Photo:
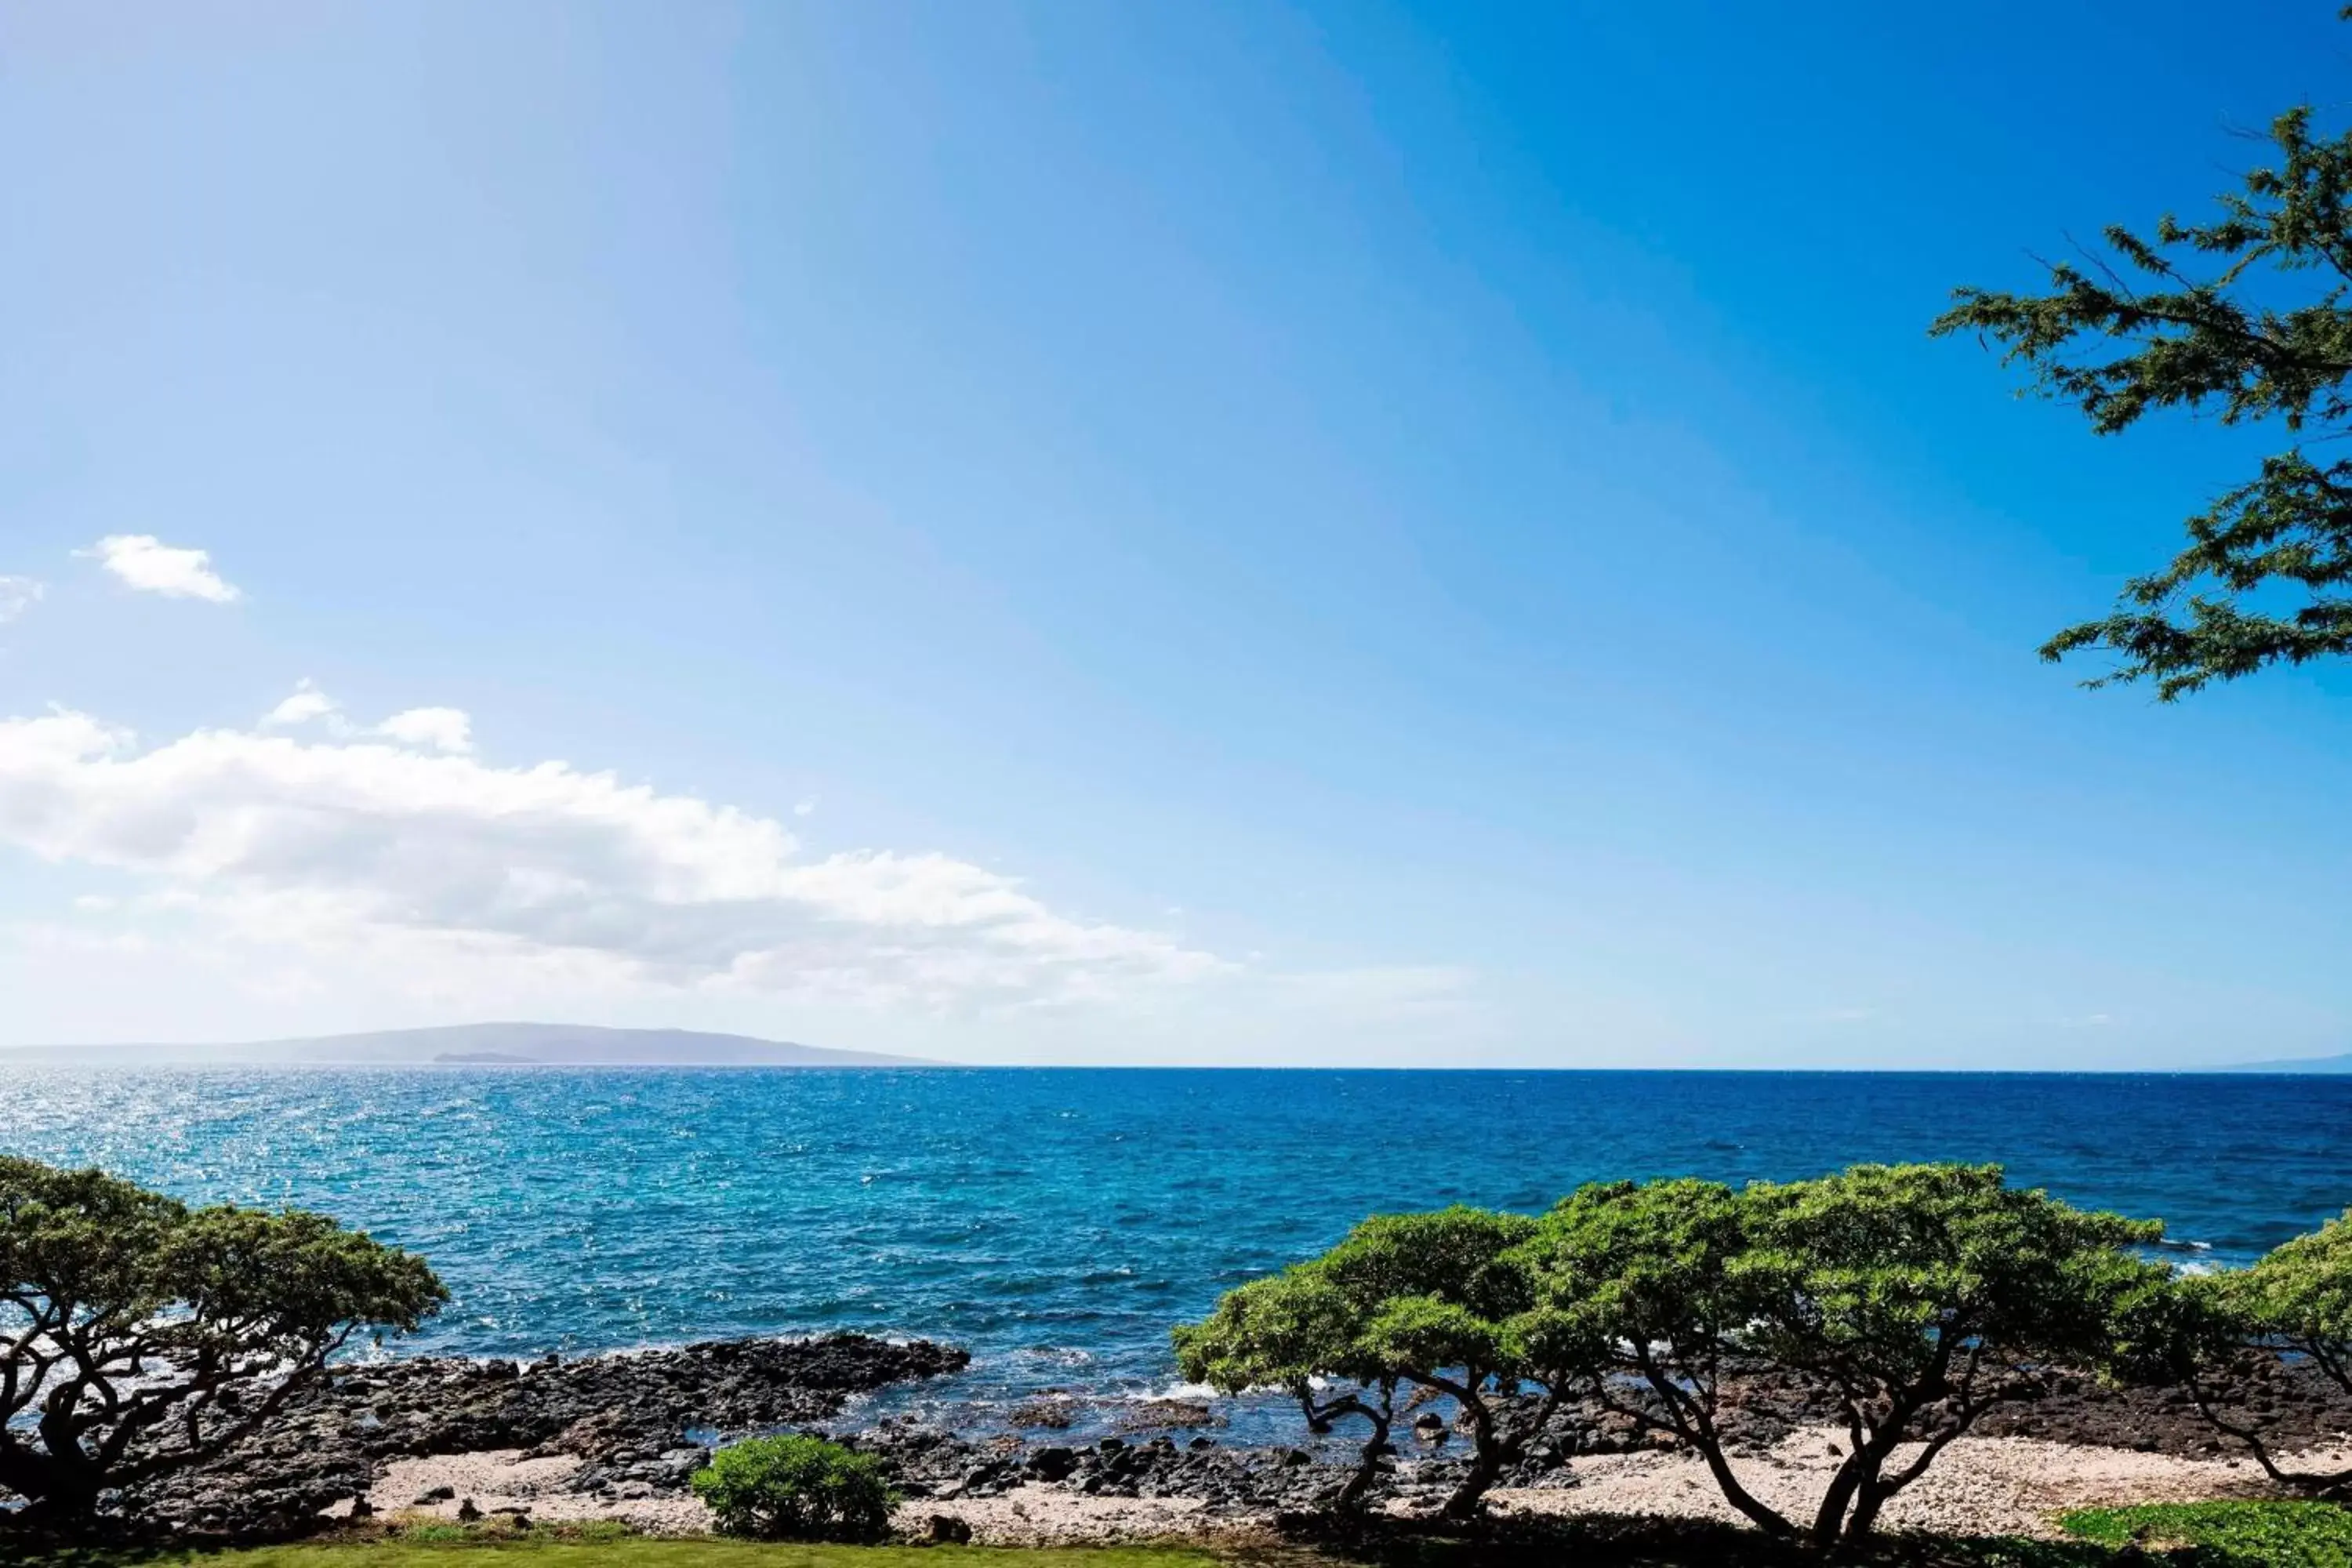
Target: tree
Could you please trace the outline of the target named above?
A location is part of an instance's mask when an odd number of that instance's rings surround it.
[[[2005,1391],[2009,1375],[2042,1360],[2090,1363],[2108,1351],[2119,1310],[2157,1270],[2128,1249],[2160,1237],[2160,1226],[2076,1210],[2039,1192],[2008,1188],[1998,1166],[1860,1166],[1817,1180],[1731,1189],[1694,1180],[1587,1187],[1561,1202],[1521,1254],[1536,1285],[1527,1334],[1545,1323],[1570,1343],[1605,1343],[1611,1355],[1588,1373],[1587,1397],[1685,1441],[1703,1457],[1728,1502],[1774,1536],[1807,1534],[1822,1548],[1868,1536],[1886,1501],[1910,1484]],[[1811,1521],[1801,1525],[1746,1491],[1729,1464],[1717,1415],[1725,1371],[1748,1358],[1800,1373],[1831,1394],[1850,1441]],[[1896,1450],[1916,1442],[1918,1452],[1892,1468]],[[1627,1376],[1649,1396],[1637,1402],[1622,1391]]]
[[[1297,1402],[1310,1430],[1323,1433],[1342,1418],[1360,1417],[1370,1426],[1357,1468],[1336,1499],[1336,1507],[1349,1510],[1363,1505],[1389,1453],[1398,1376],[1370,1353],[1358,1336],[1364,1321],[1353,1300],[1311,1262],[1244,1285],[1226,1294],[1205,1321],[1173,1331],[1182,1375],[1230,1395],[1260,1387],[1280,1388]]]
[[[1693,1179],[1590,1184],[1559,1202],[1518,1255],[1534,1282],[1534,1307],[1515,1327],[1522,1341],[1551,1342],[1553,1361],[1587,1368],[1585,1394],[1593,1404],[1652,1431],[1667,1433],[1700,1455],[1727,1502],[1770,1534],[1793,1534],[1790,1522],[1743,1488],[1728,1462],[1717,1413],[1723,1368],[1764,1303],[1738,1266],[1749,1245],[1747,1205],[1727,1185]]]
[[[1969,332],[2003,346],[2003,363],[2026,366],[2038,392],[2079,406],[2097,434],[2119,433],[2159,409],[2210,415],[2227,426],[2278,421],[2293,443],[2186,522],[2190,542],[2166,568],[2128,583],[2113,615],[2061,631],[2040,650],[2053,662],[2079,650],[2107,649],[2122,662],[2089,685],[2150,679],[2164,701],[2282,662],[2295,664],[2352,650],[2352,457],[2315,457],[2305,449],[2352,432],[2352,133],[2315,136],[2307,106],[2279,116],[2268,134],[2277,158],[2218,198],[2218,213],[2204,224],[2162,216],[2150,237],[2118,226],[2105,231],[2114,258],[2046,264],[2050,291],[2025,295],[1964,287],[1930,330],[1937,336]]]
[[[2161,1225],[2073,1208],[2038,1190],[2009,1188],[1998,1165],[1859,1165],[1833,1177],[1747,1188],[1751,1249],[1738,1263],[1762,1310],[1747,1342],[1774,1363],[1813,1376],[1835,1392],[1852,1445],[1815,1514],[1811,1532],[1818,1542],[1868,1534],[1885,1501],[1919,1478],[1940,1452],[2018,1385],[2017,1373],[2046,1362],[2092,1365],[2112,1342],[2118,1310],[2160,1269],[2129,1250],[2161,1239]],[[1916,1440],[1922,1449],[1900,1468],[1888,1469],[1897,1447]]]
[[[1391,1394],[1399,1383],[1452,1398],[1470,1420],[1473,1452],[1469,1470],[1444,1504],[1449,1517],[1474,1516],[1491,1489],[1557,1409],[1571,1373],[1537,1358],[1509,1327],[1532,1304],[1528,1281],[1514,1252],[1535,1230],[1533,1218],[1456,1205],[1444,1210],[1370,1217],[1320,1258],[1229,1293],[1205,1322],[1178,1331],[1180,1356],[1192,1355],[1209,1381],[1237,1388],[1261,1380],[1283,1387],[1291,1377],[1341,1377]],[[1539,1391],[1532,1401],[1512,1399],[1531,1384]]]
[[[216,1456],[261,1427],[360,1329],[414,1330],[447,1295],[423,1260],[306,1211],[268,1213],[224,1205],[194,1209],[96,1170],[62,1171],[23,1158],[0,1156],[0,1485],[50,1516],[70,1520],[93,1513],[105,1489],[130,1487]]]
[[[2273,1482],[2309,1492],[2340,1494],[2352,1489],[2352,1469],[2327,1473],[2287,1472],[2277,1463],[2256,1426],[2224,1415],[2215,1397],[2214,1379],[2253,1348],[2299,1354],[2347,1394],[2352,1395],[2352,1211],[2282,1245],[2244,1270],[2168,1279],[2137,1300],[2114,1356],[2116,1370],[2131,1380],[2182,1387],[2207,1423],[2246,1447]]]

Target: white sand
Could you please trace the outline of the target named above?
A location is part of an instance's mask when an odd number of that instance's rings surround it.
[[[2015,1437],[1966,1437],[1952,1443],[1922,1477],[1888,1504],[1879,1521],[1885,1529],[1916,1528],[1971,1534],[2053,1534],[2055,1514],[2079,1508],[2258,1494],[2267,1489],[2263,1475],[2250,1462],[2232,1463]],[[1677,1451],[1578,1458],[1571,1467],[1580,1484],[1562,1490],[1505,1490],[1495,1493],[1496,1507],[1533,1512],[1656,1515],[1738,1520],[1697,1456]],[[1837,1464],[1843,1435],[1824,1429],[1793,1435],[1767,1455],[1738,1459],[1733,1471],[1750,1493],[1801,1524],[1809,1521]],[[1908,1447],[1898,1452],[1897,1465],[1917,1452]],[[2302,1459],[2316,1466],[2328,1457],[2315,1453]]]
[[[2261,1494],[2265,1479],[2252,1465],[2011,1437],[1969,1437],[1953,1443],[1919,1480],[1887,1506],[1881,1526],[1981,1534],[2052,1534],[2055,1514],[2075,1508]],[[690,1495],[607,1500],[571,1489],[582,1461],[571,1457],[525,1458],[520,1449],[394,1460],[369,1497],[377,1512],[455,1518],[464,1498],[486,1514],[509,1507],[527,1508],[533,1521],[614,1520],[653,1535],[695,1534],[711,1529],[708,1510]],[[992,1544],[1067,1543],[1252,1534],[1267,1521],[1208,1514],[1198,1500],[1094,1497],[1054,1487],[1029,1484],[1002,1497],[910,1501],[898,1510],[898,1526],[919,1536],[933,1515],[952,1515],[971,1526],[976,1541]],[[1580,1484],[1566,1489],[1498,1489],[1491,1500],[1497,1511],[1738,1519],[1696,1456],[1670,1451],[1582,1457],[1571,1465]],[[1734,1469],[1751,1493],[1801,1523],[1808,1519],[1838,1460],[1831,1447],[1842,1436],[1824,1430],[1794,1435],[1768,1454],[1739,1458]],[[2340,1468],[2352,1462],[2352,1453],[2323,1451],[2287,1458],[2288,1468]],[[450,1500],[419,1505],[417,1497],[444,1485],[457,1493]]]
[[[707,1533],[711,1528],[708,1509],[692,1495],[607,1500],[570,1489],[583,1462],[573,1455],[525,1458],[522,1450],[496,1450],[394,1460],[370,1494],[370,1503],[380,1514],[416,1514],[455,1520],[462,1500],[469,1498],[485,1515],[505,1507],[527,1507],[533,1521],[614,1520],[653,1535]],[[456,1491],[454,1499],[426,1505],[415,1500],[425,1493],[446,1485]]]

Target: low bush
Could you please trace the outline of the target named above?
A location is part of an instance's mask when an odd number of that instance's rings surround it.
[[[868,1542],[886,1536],[898,1494],[889,1487],[876,1458],[835,1443],[803,1435],[752,1438],[718,1450],[709,1465],[693,1475],[693,1490],[710,1509],[722,1533],[770,1540]]]

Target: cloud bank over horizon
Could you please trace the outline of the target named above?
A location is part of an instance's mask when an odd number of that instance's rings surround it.
[[[1055,911],[1013,878],[944,854],[860,848],[809,858],[779,819],[553,762],[499,766],[475,757],[469,716],[454,708],[416,708],[364,727],[307,681],[252,730],[201,729],[159,744],[71,708],[0,721],[0,842],[58,865],[114,873],[130,890],[80,898],[74,925],[43,925],[35,939],[157,946],[299,973],[312,965],[405,977],[434,995],[466,995],[471,977],[525,971],[591,993],[732,993],[928,1012],[1115,1001],[1238,973],[1241,966],[1165,934]]]

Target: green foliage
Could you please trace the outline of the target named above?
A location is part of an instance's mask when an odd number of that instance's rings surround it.
[[[2123,1379],[2182,1387],[2209,1424],[2245,1446],[2274,1483],[2333,1495],[2352,1485],[2352,1473],[2289,1473],[2276,1462],[2254,1421],[2226,1415],[2213,1399],[2211,1384],[2254,1346],[2302,1354],[2347,1393],[2352,1393],[2352,1214],[2330,1221],[2317,1232],[2288,1241],[2244,1270],[2173,1279],[2137,1294],[2123,1314],[2108,1364]]]
[[[1864,1165],[1813,1181],[1748,1187],[1750,1247],[1736,1268],[1758,1306],[1743,1342],[1776,1363],[1811,1374],[1838,1390],[1852,1445],[1818,1511],[1811,1531],[1819,1542],[1869,1531],[1883,1503],[1914,1480],[2001,1394],[2009,1374],[2035,1363],[2095,1362],[2111,1347],[2119,1314],[2165,1274],[2128,1250],[2161,1238],[2161,1226],[2074,1209],[2040,1191],[2009,1188],[1998,1166]],[[1924,1445],[1908,1462],[1890,1469],[1898,1445]]]
[[[1455,1205],[1440,1211],[1373,1216],[1357,1226],[1320,1261],[1336,1285],[1360,1301],[1395,1302],[1417,1297],[1457,1307],[1479,1319],[1496,1322],[1526,1305],[1525,1276],[1507,1260],[1510,1249],[1531,1235],[1537,1223],[1528,1216]]]
[[[857,1542],[877,1540],[886,1534],[898,1494],[887,1485],[877,1459],[832,1442],[804,1435],[753,1438],[719,1450],[710,1464],[693,1475],[692,1489],[710,1509],[721,1532],[770,1540]]]
[[[2328,1222],[2316,1232],[2290,1240],[2263,1258],[2250,1269],[2231,1279],[2235,1303],[2258,1333],[2273,1336],[2309,1356],[2340,1386],[2352,1393],[2352,1212]]]
[[[2158,1300],[2163,1271],[2128,1250],[2160,1237],[2160,1226],[2074,1209],[2038,1192],[2009,1188],[1997,1167],[1865,1165],[1815,1181],[1733,1188],[1692,1179],[1580,1188],[1540,1219],[1463,1208],[1369,1219],[1324,1257],[1229,1293],[1207,1320],[1175,1335],[1185,1373],[1228,1391],[1266,1384],[1291,1389],[1316,1420],[1315,1379],[1411,1384],[1454,1397],[1469,1416],[1476,1456],[1449,1509],[1466,1513],[1570,1394],[1578,1394],[1698,1451],[1727,1500],[1767,1531],[1830,1542],[1868,1534],[1881,1509],[2000,1395],[2005,1374],[2032,1361],[2091,1361],[2109,1353],[2127,1307]],[[1746,1491],[1729,1463],[1717,1416],[1724,1367],[1757,1356],[1810,1375],[1840,1394],[1853,1445],[1812,1520],[1802,1528]],[[1541,1394],[1529,1406],[1497,1397],[1531,1387]],[[1387,1430],[1386,1405],[1372,1412],[1378,1440]],[[1923,1445],[1895,1468],[1897,1448]]]
[[[127,1487],[215,1454],[257,1428],[358,1330],[413,1330],[447,1294],[423,1260],[304,1211],[272,1214],[226,1206],[194,1209],[96,1170],[61,1171],[26,1159],[0,1156],[0,1485],[55,1515],[85,1514],[108,1487]]]
[[[2273,1481],[2333,1496],[2352,1486],[2352,1473],[2288,1473],[2277,1464],[2254,1421],[2233,1418],[2215,1405],[2211,1384],[2253,1348],[2300,1354],[2348,1394],[2352,1394],[2352,1212],[2311,1233],[2290,1240],[2243,1270],[2174,1278],[2137,1295],[2122,1316],[2108,1364],[2123,1380],[2182,1387],[2210,1425],[2245,1446]]]
[[[1472,1470],[1446,1505],[1456,1515],[1470,1512],[1555,1407],[1566,1378],[1528,1354],[1512,1324],[1533,1305],[1529,1281],[1515,1250],[1536,1233],[1531,1217],[1457,1205],[1435,1212],[1371,1216],[1322,1257],[1229,1292],[1206,1320],[1174,1331],[1179,1361],[1185,1374],[1230,1393],[1255,1386],[1281,1386],[1298,1399],[1311,1424],[1324,1425],[1341,1414],[1363,1416],[1373,1426],[1358,1474],[1342,1495],[1343,1505],[1362,1500],[1381,1459],[1400,1383],[1455,1399],[1470,1417],[1474,1447]],[[1529,1384],[1548,1391],[1534,1413],[1516,1417],[1495,1398],[1504,1387]],[[1319,1397],[1314,1383],[1323,1379],[1351,1381],[1360,1392]]]
[[[2352,1568],[2352,1512],[2330,1503],[2285,1501],[2216,1501],[2081,1510],[2063,1516],[2062,1526],[2076,1537],[2114,1546],[2138,1544],[2150,1551],[2182,1546],[2198,1549],[2190,1559],[2203,1568]]]
[[[2352,650],[2352,461],[2315,459],[2299,443],[2344,436],[2352,419],[2352,135],[2315,136],[2307,107],[2282,114],[2269,132],[2276,160],[2246,174],[2201,225],[2163,216],[2150,237],[2116,226],[2105,231],[2113,258],[2047,265],[2048,293],[2028,295],[1965,288],[1930,330],[1937,335],[1969,332],[2003,346],[2003,363],[2024,366],[2041,393],[2080,407],[2097,434],[2119,433],[2158,410],[2182,410],[2232,426],[2276,421],[2297,444],[2263,460],[2258,474],[2187,521],[2190,542],[2167,568],[2128,583],[2114,615],[2063,631],[2041,650],[2052,661],[2081,649],[2108,649],[2122,662],[2092,686],[2150,679],[2164,700],[2281,662],[2294,664]]]
[[[2247,1348],[2255,1332],[2242,1307],[2242,1274],[2175,1275],[2152,1272],[2149,1278],[2119,1298],[2105,1353],[2090,1363],[2120,1383],[2155,1386],[2184,1386],[2197,1393],[2197,1380],[2209,1369],[2225,1366]]]
[[[1519,1253],[1537,1289],[1536,1308],[1513,1329],[1522,1340],[1549,1335],[1562,1361],[1601,1349],[1587,1393],[1599,1403],[1686,1443],[1702,1456],[1727,1501],[1770,1533],[1799,1534],[1799,1525],[1747,1492],[1728,1462],[1716,1416],[1725,1366],[1747,1356],[1806,1373],[1838,1394],[1851,1442],[1808,1530],[1823,1545],[1869,1533],[1881,1509],[2000,1396],[2003,1375],[2026,1363],[2105,1354],[2124,1305],[2147,1292],[2160,1271],[2127,1250],[2158,1237],[2161,1227],[2074,1209],[2039,1192],[2008,1188],[1998,1167],[1862,1165],[1819,1180],[1732,1188],[1693,1180],[1587,1186],[1560,1203]],[[1890,1468],[1897,1447],[1922,1445],[1902,1466]]]
[[[2118,1308],[2160,1272],[2126,1249],[2161,1239],[2161,1225],[2077,1210],[2038,1191],[2008,1187],[1997,1165],[1860,1165],[1836,1175],[1785,1184],[1758,1184],[1747,1189],[1750,1245],[1738,1264],[1747,1289],[1757,1292],[1761,1314],[1748,1343],[1775,1362],[1846,1384],[1969,1393],[1969,1376],[1985,1361],[2090,1361],[2107,1351]]]
[[[1172,1334],[1182,1375],[1230,1394],[1258,1387],[1280,1388],[1295,1399],[1311,1429],[1324,1432],[1343,1417],[1358,1417],[1370,1424],[1358,1470],[1340,1493],[1338,1506],[1351,1509],[1365,1501],[1383,1466],[1394,1415],[1395,1375],[1374,1352],[1365,1333],[1365,1303],[1347,1291],[1319,1262],[1300,1265],[1228,1292],[1202,1323],[1179,1326]],[[1355,1387],[1330,1390],[1326,1379],[1349,1380]]]
[[[1700,1454],[1727,1501],[1769,1534],[1792,1534],[1794,1526],[1745,1489],[1728,1464],[1717,1419],[1720,1372],[1766,1304],[1743,1264],[1752,1247],[1750,1205],[1745,1195],[1715,1182],[1682,1180],[1589,1184],[1561,1201],[1515,1255],[1531,1281],[1532,1306],[1511,1325],[1517,1342],[1542,1346],[1555,1363],[1576,1370],[1588,1398],[1651,1429],[1667,1432]]]
[[[1750,1317],[1753,1306],[1731,1268],[1748,1243],[1740,1195],[1718,1183],[1679,1179],[1645,1183],[1591,1184],[1559,1202],[1517,1256],[1535,1292],[1530,1310],[1513,1321],[1513,1333],[1521,1343],[1543,1343],[1559,1364],[1604,1365],[1622,1345],[1639,1371],[1641,1359],[1654,1352],[1693,1368],[1721,1348]]]
[[[1341,1288],[1319,1264],[1307,1264],[1244,1285],[1223,1297],[1211,1315],[1200,1323],[1177,1327],[1172,1336],[1182,1375],[1232,1394],[1254,1387],[1275,1387],[1297,1394],[1319,1377],[1348,1377],[1368,1382],[1378,1375],[1381,1366],[1360,1341],[1365,1320],[1360,1300]]]

